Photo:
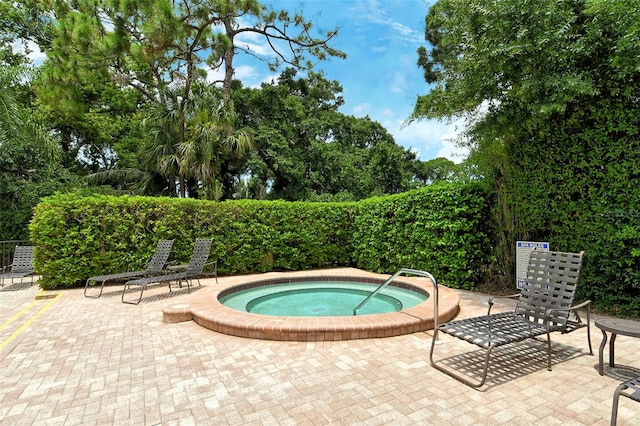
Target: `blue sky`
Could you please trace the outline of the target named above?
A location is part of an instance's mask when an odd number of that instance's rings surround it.
[[[415,151],[423,161],[439,157],[446,157],[456,162],[462,161],[466,151],[456,147],[451,140],[456,135],[456,124],[433,120],[423,121],[406,126],[405,122],[411,113],[418,95],[426,94],[430,89],[424,79],[422,69],[417,66],[417,48],[426,44],[424,37],[425,20],[428,10],[428,0],[268,0],[263,3],[276,10],[302,11],[304,18],[313,19],[317,37],[339,26],[339,33],[331,46],[346,52],[347,60],[333,58],[317,63],[315,70],[322,70],[326,78],[339,81],[342,86],[345,103],[341,110],[344,114],[360,117],[368,116],[383,125],[400,145]],[[258,85],[263,81],[267,81],[273,76],[264,65],[250,63],[239,55],[236,59],[236,64],[241,64],[235,75],[247,86]]]

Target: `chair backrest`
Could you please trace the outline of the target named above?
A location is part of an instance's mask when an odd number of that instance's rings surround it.
[[[152,258],[147,265],[146,272],[150,274],[156,274],[161,272],[165,266],[169,257],[172,247],[174,240],[159,240],[157,244],[156,250]]]
[[[576,253],[557,252],[542,250],[532,250],[530,257],[525,282],[516,307],[516,312],[533,321],[543,323],[547,308],[567,308],[573,305],[584,252]],[[569,316],[569,311],[553,312],[551,319],[551,326],[565,327]]]
[[[195,243],[193,252],[189,262],[186,269],[186,274],[189,276],[202,274],[202,273],[207,262],[209,256],[212,243],[212,239],[197,239]]]
[[[12,264],[10,265],[11,269],[11,272],[18,273],[30,273],[34,272],[33,262],[34,254],[34,246],[16,246],[14,250],[14,255]]]

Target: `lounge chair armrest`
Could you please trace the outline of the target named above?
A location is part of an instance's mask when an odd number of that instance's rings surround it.
[[[501,296],[494,296],[489,299],[488,300],[488,310],[487,315],[489,315],[494,304],[494,299],[500,298],[504,298],[515,299],[519,297],[520,297],[520,292],[516,294]]]
[[[590,303],[591,305],[591,300],[586,300],[586,301],[581,303],[573,306],[569,309],[572,310],[578,309],[584,307],[589,307]]]
[[[590,308],[591,300],[588,300],[579,304],[564,308],[550,308],[545,311],[545,321],[548,327],[548,320],[551,316],[553,312],[559,312],[566,311],[571,313],[575,316],[574,320],[568,320],[566,324],[573,324],[574,326],[578,324],[583,324],[579,314],[577,310],[581,308],[586,307],[586,324],[588,328],[590,320]]]
[[[581,303],[570,307],[562,308],[550,308],[546,310],[546,316],[550,316],[551,313],[555,311],[573,311],[581,308],[587,306],[588,308],[591,303],[591,299]]]
[[[213,272],[217,281],[218,265],[218,260],[214,260],[209,262],[208,262],[204,265],[203,270],[204,271],[209,271],[209,267],[213,267]]]
[[[183,268],[184,269],[186,269],[187,265],[187,263],[183,261],[173,260],[174,261],[169,261],[165,262],[163,266],[164,270],[168,270],[173,271]]]

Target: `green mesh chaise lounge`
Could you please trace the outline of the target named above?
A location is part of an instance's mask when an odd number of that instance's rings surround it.
[[[122,272],[92,277],[87,279],[84,292],[85,297],[99,298],[101,295],[106,281],[123,280],[139,277],[155,275],[161,273],[163,269],[166,265],[173,245],[174,240],[159,240],[154,254],[147,266],[145,270]],[[87,294],[87,290],[91,282],[96,283],[101,281],[100,292],[96,295],[91,295]]]
[[[172,290],[171,283],[174,282],[181,286],[185,281],[190,292],[191,279],[198,279],[198,283],[200,283],[198,278],[202,276],[209,257],[212,243],[212,239],[197,239],[195,243],[192,255],[184,271],[180,272],[165,274],[158,274],[154,276],[150,276],[134,280],[127,281],[123,289],[122,296],[122,302],[136,305],[141,301],[144,290],[148,284],[157,283],[168,283],[170,293]],[[140,294],[137,301],[125,300],[126,291],[133,286],[140,286]]]
[[[526,277],[526,283],[519,294],[505,297],[518,298],[515,310],[503,313],[491,314],[493,298],[489,299],[489,306],[487,315],[443,323],[434,331],[430,352],[430,362],[433,367],[472,387],[480,387],[485,384],[491,351],[496,347],[547,334],[547,369],[551,371],[551,344],[550,333],[556,331],[567,333],[586,326],[589,352],[593,356],[590,338],[590,300],[574,306],[573,304],[584,252],[576,253],[569,253],[539,250],[532,250],[530,257]],[[449,366],[445,367],[434,361],[433,355],[438,332],[446,333],[486,350],[481,380],[477,382],[472,382]],[[578,308],[586,308],[586,323],[582,322],[577,312]]]
[[[8,279],[12,281],[19,278],[21,283],[22,283],[25,277],[30,277],[31,283],[32,285],[34,281],[35,272],[33,264],[34,252],[34,246],[16,246],[14,250],[14,256],[11,264],[2,268],[2,274],[0,274],[0,286],[4,286],[4,281]]]

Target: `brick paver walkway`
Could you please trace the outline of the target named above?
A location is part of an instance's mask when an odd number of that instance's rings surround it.
[[[597,375],[597,349],[602,335],[597,328],[591,328],[595,356],[587,355],[585,328],[568,335],[553,334],[553,372],[546,371],[544,342],[531,341],[496,349],[486,386],[477,391],[431,368],[428,361],[431,332],[390,338],[308,343],[253,340],[218,334],[192,323],[163,324],[162,307],[187,301],[186,292],[168,293],[166,286],[149,289],[139,306],[124,305],[120,300],[121,286],[108,286],[100,299],[84,298],[82,289],[58,291],[59,298],[36,300],[37,286],[7,286],[0,291],[0,424],[7,425],[245,425],[385,425],[443,424],[450,425],[606,425],[609,421],[613,393],[620,380],[607,366],[608,376]],[[480,356],[476,348],[443,335],[437,348],[438,359],[464,366]],[[616,363],[640,368],[640,339],[618,337],[616,344]],[[485,313],[486,296],[461,291],[461,317]],[[639,425],[640,405],[623,398],[620,404],[618,425]],[[202,285],[217,285],[211,279]]]

